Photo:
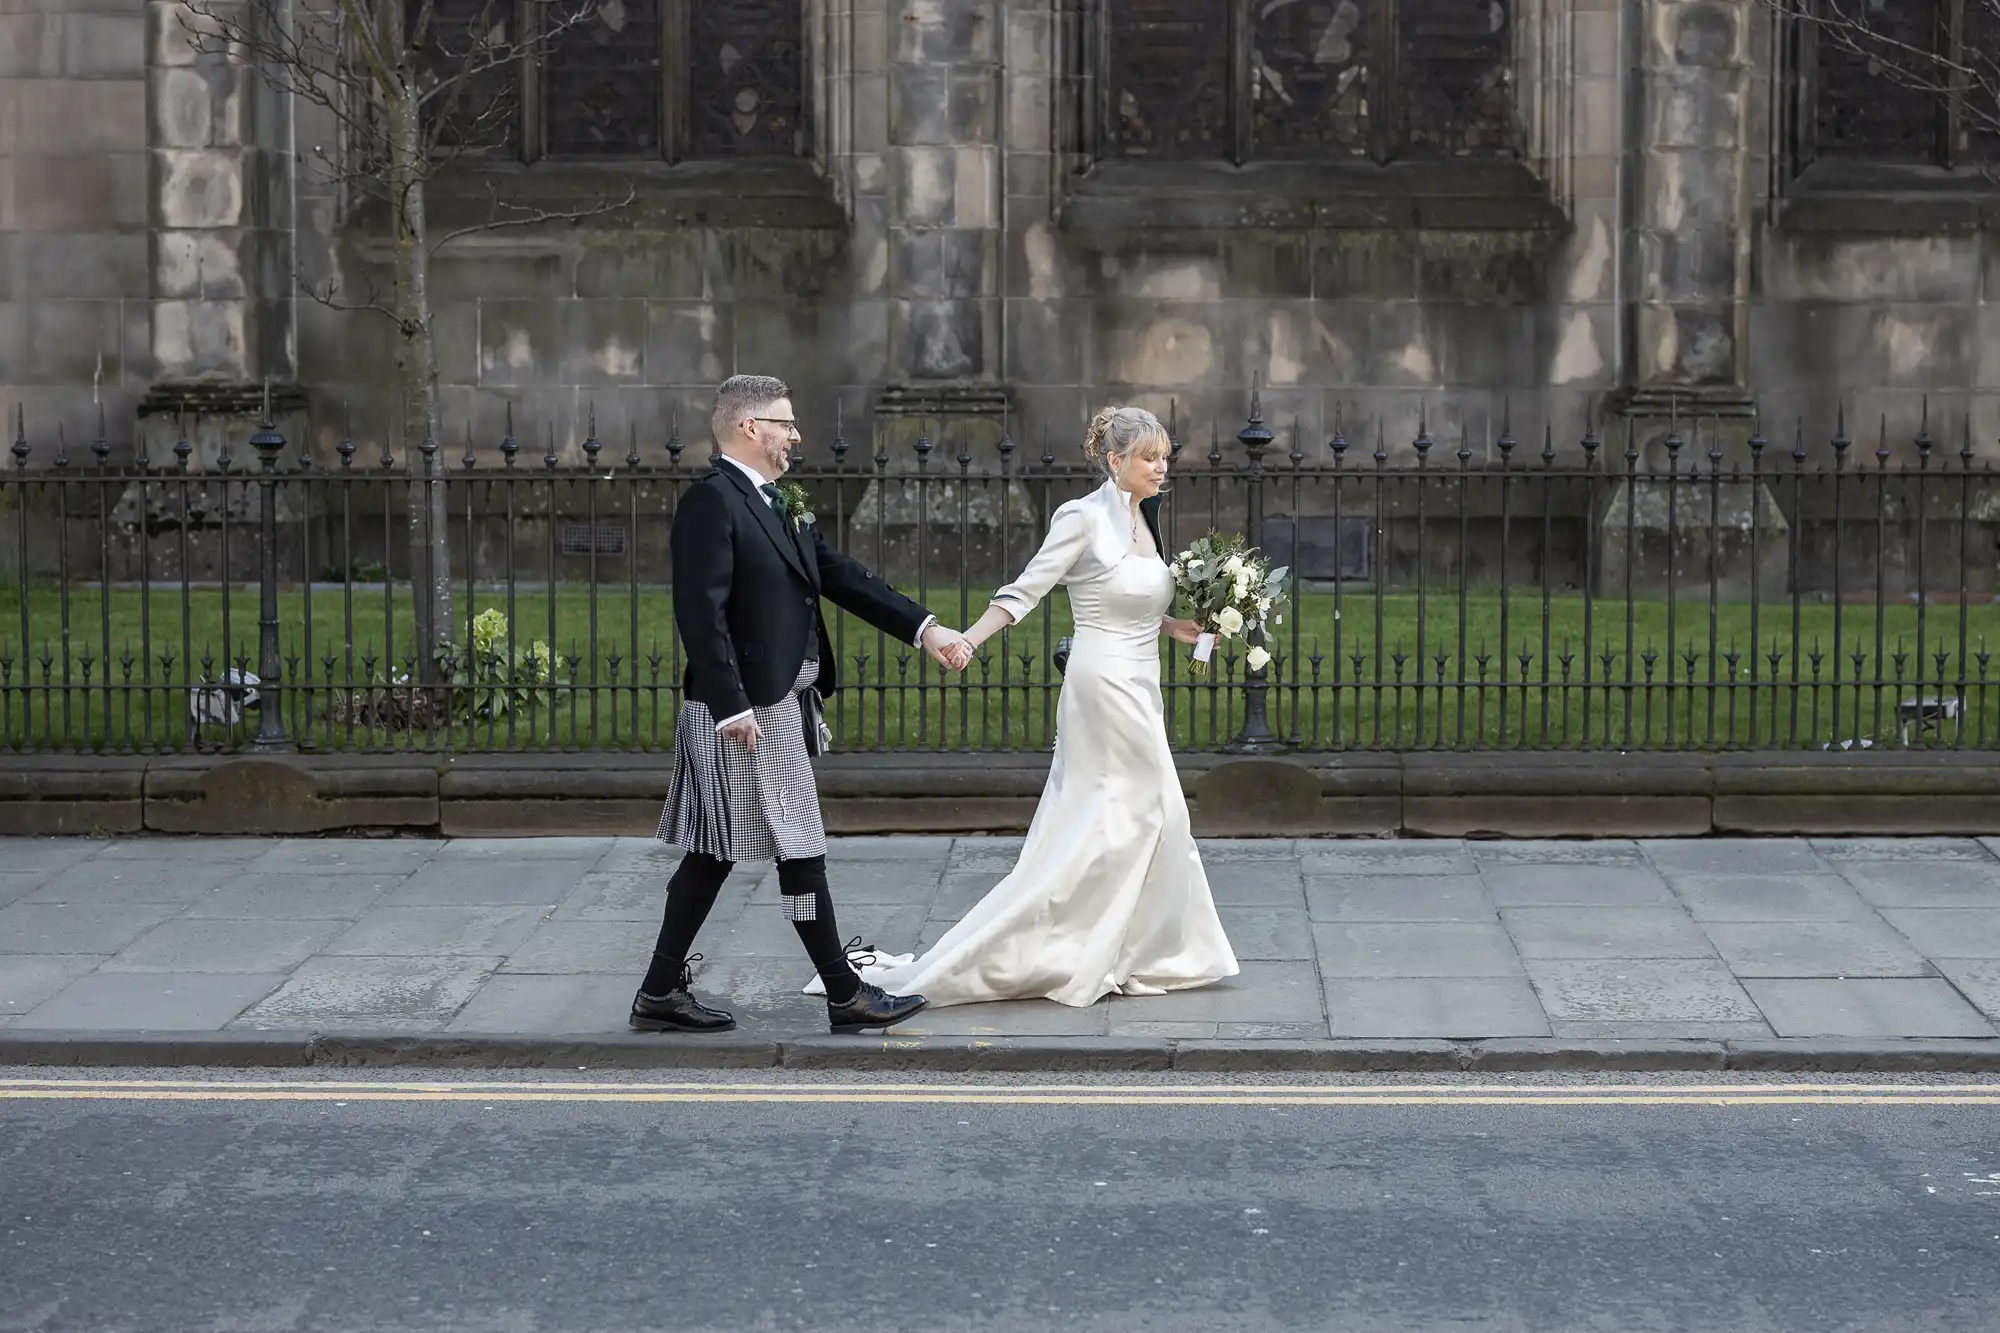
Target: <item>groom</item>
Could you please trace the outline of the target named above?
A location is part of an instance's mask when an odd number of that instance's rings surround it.
[[[810,758],[826,744],[819,703],[834,690],[836,661],[819,605],[822,596],[903,642],[923,647],[942,667],[962,661],[963,638],[852,559],[833,550],[798,495],[778,486],[800,433],[786,384],[772,377],[738,375],[720,385],[711,422],[719,451],[713,473],[692,487],[678,507],[671,534],[675,621],[687,652],[685,703],[676,726],[676,769],[657,835],[686,852],[672,879],[654,957],[632,1005],[630,1025],[642,1031],[716,1032],[734,1027],[733,1017],[692,997],[689,949],[735,862],[776,860],[782,902],[825,986],[830,1027],[836,1033],[888,1027],[925,1008],[922,996],[891,996],[856,975],[840,938],[828,889],[823,822]]]

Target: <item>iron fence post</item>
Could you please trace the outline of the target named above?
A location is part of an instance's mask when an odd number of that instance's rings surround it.
[[[1264,542],[1262,458],[1275,436],[1262,422],[1259,392],[1253,388],[1249,420],[1236,437],[1246,452],[1246,544],[1260,551]],[[1267,717],[1268,667],[1249,667],[1246,661],[1244,720],[1236,736],[1223,747],[1226,752],[1250,754],[1280,753],[1287,747],[1271,730]],[[1263,647],[1265,637],[1261,628],[1253,631],[1247,640],[1252,647]]]
[[[291,750],[292,746],[284,726],[282,705],[278,696],[282,666],[280,649],[277,571],[277,464],[287,442],[272,421],[268,381],[265,386],[260,426],[249,442],[260,458],[261,528],[258,557],[260,581],[259,727],[251,748],[262,753]]]

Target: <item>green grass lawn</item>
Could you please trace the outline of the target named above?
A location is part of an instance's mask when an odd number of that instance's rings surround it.
[[[1310,747],[1414,748],[1807,746],[1857,738],[1894,740],[1897,703],[1930,693],[1964,697],[1965,713],[1944,730],[1945,742],[1988,743],[1998,721],[1985,642],[2000,626],[2000,606],[1974,605],[1888,608],[1804,604],[1774,603],[1751,606],[1706,604],[1596,600],[1576,596],[1452,591],[1410,592],[1310,592],[1277,632],[1269,705],[1275,731]],[[660,748],[670,745],[681,668],[665,589],[580,588],[496,590],[458,591],[455,639],[464,643],[467,616],[495,608],[510,616],[517,653],[540,641],[554,647],[557,690],[529,693],[498,715],[471,716],[469,703],[417,715],[343,708],[355,689],[413,669],[415,638],[407,586],[338,589],[284,590],[279,610],[286,728],[303,741],[326,748]],[[72,589],[0,585],[0,738],[12,749],[167,748],[189,745],[187,688],[234,665],[258,668],[256,590],[160,589]],[[1047,649],[1070,629],[1067,599],[1059,596],[985,652],[962,677],[945,677],[918,652],[841,613],[833,621],[845,687],[828,710],[842,748],[1033,748],[1050,744],[1057,688]],[[1243,711],[1240,655],[1192,681],[1182,648],[1163,642],[1170,727],[1175,744],[1208,749],[1234,736]],[[989,589],[932,589],[926,601],[950,623],[965,624],[985,607]],[[197,739],[224,744],[230,729],[210,726]]]

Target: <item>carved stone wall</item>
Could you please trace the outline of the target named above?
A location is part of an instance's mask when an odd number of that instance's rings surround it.
[[[39,439],[52,439],[59,422],[75,442],[95,436],[92,383],[99,384],[111,416],[126,415],[151,380],[146,17],[128,0],[50,0],[46,3],[0,6],[0,402],[24,407]]]
[[[1286,449],[1296,419],[1312,457],[1337,418],[1351,436],[1407,441],[1423,411],[1436,438],[1486,440],[1510,404],[1518,420],[1554,420],[1565,457],[1591,405],[1636,412],[1649,442],[1669,396],[1734,414],[1732,452],[1754,401],[1774,436],[1798,414],[1819,441],[1843,399],[1857,435],[1885,428],[1900,459],[1928,400],[1934,435],[2000,436],[2000,320],[1987,296],[1998,195],[1980,173],[1940,160],[1875,170],[1868,152],[1905,152],[1912,134],[1858,124],[1871,104],[1848,84],[1803,97],[1794,52],[1760,0],[885,0],[735,0],[676,30],[674,0],[633,1],[590,31],[681,34],[648,88],[670,89],[651,161],[574,154],[592,95],[523,121],[505,164],[461,170],[432,191],[436,231],[484,217],[492,183],[557,210],[633,185],[633,206],[583,224],[520,228],[454,243],[437,257],[433,284],[448,436],[496,442],[511,404],[530,449],[576,450],[595,415],[601,439],[657,449],[675,428],[700,461],[711,386],[733,371],[777,372],[796,384],[811,448],[825,449],[836,422],[857,450],[913,432],[876,433],[874,415],[920,421],[929,395],[988,461],[1000,413],[1024,446],[1071,448],[1089,408],[1115,397],[1174,412],[1191,441],[1237,423],[1253,383]],[[294,299],[296,276],[360,297],[387,280],[385,237],[340,191],[286,165],[338,136],[228,62],[197,58],[174,34],[169,1],[41,0],[0,23],[0,393],[85,432],[94,375],[115,412],[156,384],[297,377],[311,392],[317,438],[331,444],[345,403],[364,448],[378,443],[395,376],[384,319]],[[1172,22],[1226,78],[1202,93],[1152,67],[1112,78],[1110,58],[1166,60]]]

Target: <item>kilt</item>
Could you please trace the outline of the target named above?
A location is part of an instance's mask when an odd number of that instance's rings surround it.
[[[806,698],[818,676],[818,662],[806,660],[790,695],[776,704],[752,710],[761,735],[754,752],[719,736],[711,710],[701,702],[687,701],[676,723],[676,768],[656,835],[663,841],[730,862],[804,859],[826,854],[825,831],[810,757],[818,752],[818,736],[807,737],[807,726],[817,729],[817,697]]]

